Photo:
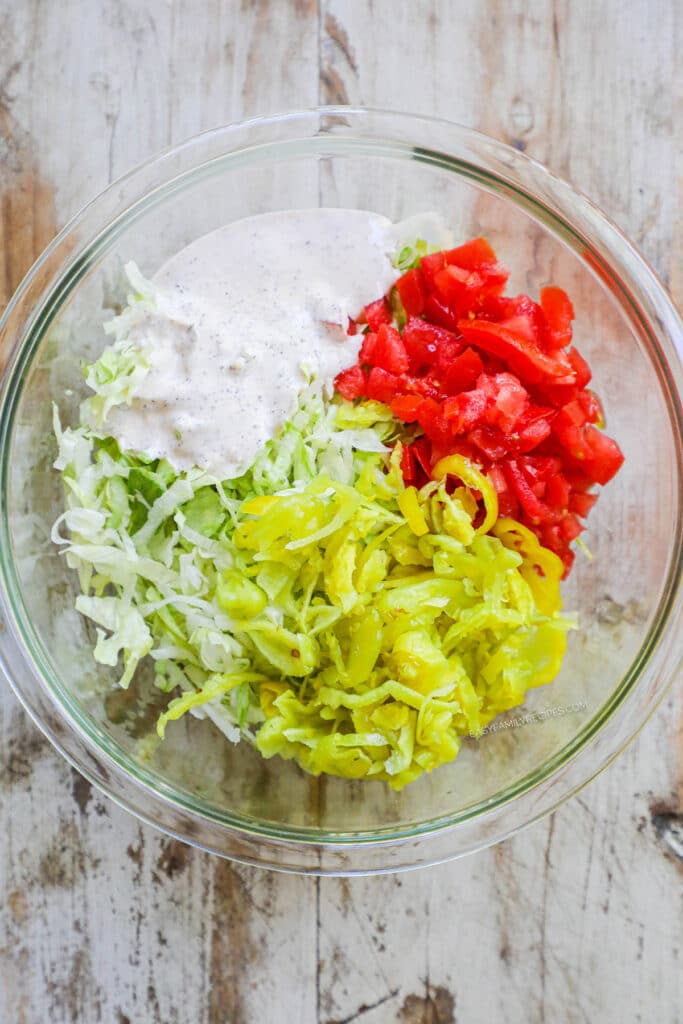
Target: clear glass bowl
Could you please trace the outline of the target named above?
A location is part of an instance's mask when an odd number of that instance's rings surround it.
[[[33,267],[0,323],[0,351],[13,347],[0,400],[0,654],[3,670],[30,715],[77,769],[131,812],[183,839],[228,857],[285,870],[332,873],[392,870],[440,861],[492,844],[553,809],[605,767],[637,732],[660,701],[681,659],[681,381],[682,325],[662,286],[638,253],[589,201],[525,156],[475,132],[436,120],[345,108],[329,108],[252,121],[211,131],[161,155],[110,187],[71,222]],[[62,504],[51,425],[51,402],[58,403],[64,421],[74,422],[83,388],[79,365],[106,344],[101,325],[121,297],[122,264],[133,258],[147,275],[193,238],[233,219],[265,211],[318,205],[363,208],[396,218],[436,209],[459,237],[485,234],[513,270],[511,288],[535,293],[550,280],[567,288],[575,304],[577,342],[594,367],[596,387],[605,399],[608,427],[627,455],[624,468],[599,499],[586,538],[594,560],[580,557],[565,590],[565,605],[579,612],[582,628],[571,636],[564,670],[554,684],[531,693],[526,705],[499,720],[479,742],[468,741],[457,760],[395,794],[384,784],[309,777],[279,758],[266,762],[243,744],[233,748],[208,722],[190,719],[169,729],[167,741],[145,757],[158,708],[144,682],[126,693],[112,689],[112,676],[92,662],[90,627],[72,610],[77,582],[48,537]]]

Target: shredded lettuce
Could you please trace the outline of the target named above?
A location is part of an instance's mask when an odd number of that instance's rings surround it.
[[[401,272],[418,267],[422,257],[433,251],[433,247],[429,246],[426,240],[419,238],[412,244],[403,246],[393,261],[394,266]]]

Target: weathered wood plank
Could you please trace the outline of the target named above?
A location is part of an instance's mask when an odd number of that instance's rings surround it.
[[[683,811],[683,708],[679,691],[670,698],[640,739],[597,783],[544,824],[474,859],[397,878],[338,881],[280,877],[227,864],[159,836],[96,795],[52,752],[3,688],[0,704],[0,1020],[19,1024],[125,1022],[360,1021],[373,1024],[491,1019],[510,1021],[678,1020],[683,999],[680,959],[683,935],[682,868],[666,838],[666,814]],[[597,4],[430,1],[421,5],[365,0],[236,3],[212,0],[200,8],[189,0],[40,2],[0,0],[0,306],[58,225],[111,178],[168,143],[234,117],[323,101],[363,102],[441,115],[483,128],[549,163],[594,197],[642,246],[683,302],[683,73],[675,58],[683,44],[683,20],[675,0]]]

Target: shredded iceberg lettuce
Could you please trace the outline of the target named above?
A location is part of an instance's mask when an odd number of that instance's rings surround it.
[[[424,239],[419,238],[412,244],[408,244],[403,246],[393,261],[395,266],[399,271],[404,272],[408,270],[419,266],[421,258],[429,253],[432,249]]]
[[[157,686],[170,700],[157,725],[160,736],[185,713],[208,716],[232,742],[244,737],[266,757],[294,758],[308,772],[384,780],[397,788],[456,756],[463,736],[479,736],[494,716],[521,703],[528,689],[549,682],[559,671],[571,622],[560,614],[561,562],[521,525],[498,517],[495,492],[485,477],[465,460],[444,467],[444,480],[433,480],[419,491],[403,486],[400,428],[387,407],[371,401],[355,405],[332,398],[316,380],[310,380],[291,419],[239,479],[220,480],[198,468],[178,473],[169,462],[122,449],[105,431],[109,409],[130,402],[148,367],[144,351],[130,339],[134,327],[154,305],[154,288],[131,266],[129,307],[107,327],[114,341],[84,373],[92,394],[83,407],[80,426],[62,428],[56,407],[54,421],[66,507],[53,529],[53,539],[78,574],[81,592],[75,607],[95,624],[94,660],[120,669],[119,686],[128,687],[142,659],[152,658]],[[462,480],[453,494],[446,488],[446,472]],[[405,265],[422,251],[418,242],[413,253],[399,254]]]

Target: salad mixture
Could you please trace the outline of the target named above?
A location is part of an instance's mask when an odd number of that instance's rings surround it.
[[[570,572],[583,521],[596,500],[595,485],[608,483],[624,461],[618,445],[603,432],[603,415],[587,363],[572,345],[573,306],[561,288],[543,288],[539,301],[503,295],[508,274],[484,238],[448,249],[448,234],[433,215],[420,220],[423,238],[407,243],[416,223],[399,225],[360,211],[314,210],[256,216],[197,240],[148,281],[130,264],[127,307],[105,327],[113,341],[84,373],[92,394],[83,404],[78,427],[55,426],[67,505],[52,534],[80,578],[76,608],[96,624],[95,660],[120,668],[119,686],[128,687],[142,660],[153,663],[155,684],[169,699],[157,725],[160,738],[186,713],[209,718],[234,742],[244,738],[266,757],[292,758],[310,773],[385,780],[397,789],[457,755],[463,737],[478,737],[496,715],[522,703],[528,690],[552,681],[561,666],[572,618],[561,613],[560,581]]]

